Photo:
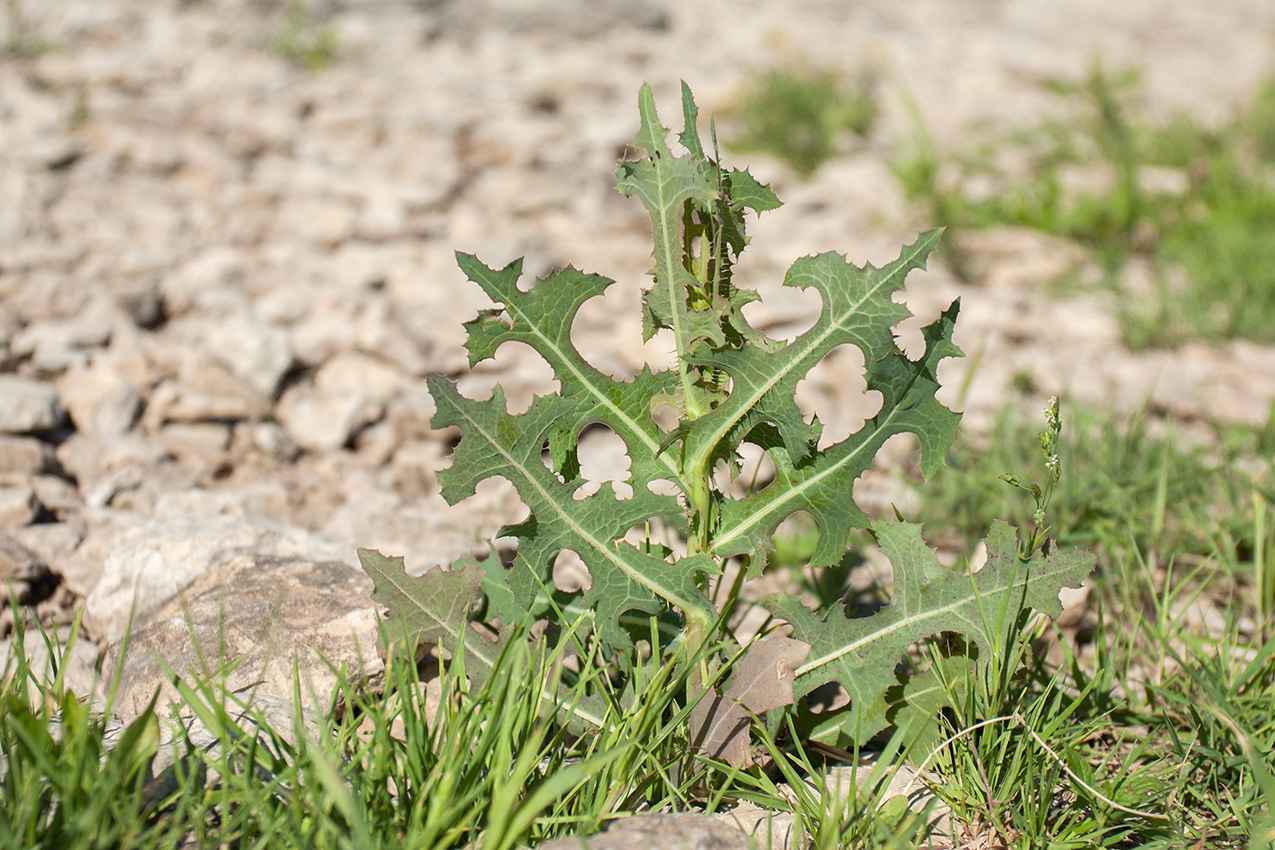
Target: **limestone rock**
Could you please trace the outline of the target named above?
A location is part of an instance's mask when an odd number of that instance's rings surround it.
[[[351,352],[335,356],[321,367],[312,385],[300,384],[284,393],[276,412],[279,420],[291,438],[301,447],[311,451],[328,451],[345,446],[359,429],[378,421],[384,416],[386,405],[393,396],[407,386],[407,379],[398,370],[376,358],[361,353]]]
[[[640,814],[614,821],[605,832],[586,838],[562,838],[539,845],[544,850],[750,850],[754,845],[750,838],[738,828],[709,816],[687,813]]]
[[[20,437],[0,434],[0,474],[23,474],[32,475],[50,471],[57,467],[54,449],[51,445],[36,438],[28,437]]]
[[[0,529],[12,530],[32,523],[40,513],[41,505],[33,489],[28,483],[16,486],[8,486],[0,485]]]
[[[10,531],[12,537],[28,550],[44,561],[54,573],[62,577],[65,560],[73,553],[83,540],[83,531],[79,524],[70,522],[43,522]]]
[[[59,670],[63,670],[63,681],[68,690],[79,697],[102,703],[106,695],[96,671],[100,648],[80,635],[68,649],[69,628],[60,627],[53,632],[57,639],[56,653],[52,653],[39,629],[26,629],[22,634],[22,653],[39,683],[52,682]],[[5,670],[17,651],[18,640],[15,636],[0,640],[0,670]],[[32,695],[38,698],[40,693],[38,689]]]
[[[192,363],[175,379],[161,383],[153,393],[144,418],[148,428],[153,431],[167,421],[190,422],[208,420],[260,420],[269,415],[270,402],[264,394],[220,365],[206,361]]]
[[[28,549],[7,533],[0,532],[0,586],[4,591],[0,598],[0,608],[8,609],[9,603],[8,583],[12,582],[14,594],[20,604],[30,605],[46,599],[58,585],[58,577],[52,574],[44,560]]]
[[[37,381],[10,375],[0,375],[0,433],[25,434],[51,431],[63,425],[66,419],[66,413],[53,387]]]
[[[238,314],[216,324],[207,335],[206,343],[212,356],[227,366],[233,374],[246,382],[267,398],[273,398],[284,376],[292,366],[293,362],[287,330],[245,314]]]
[[[351,206],[332,200],[320,198],[287,198],[278,211],[277,226],[279,235],[306,240],[324,247],[336,247],[354,234],[357,217],[355,211]]]
[[[32,324],[15,334],[10,344],[11,350],[20,357],[28,358],[36,368],[46,372],[54,372],[74,366],[88,364],[90,349],[102,348],[109,342],[112,330],[110,321],[100,308],[70,319],[44,320]]]
[[[139,413],[142,401],[136,389],[118,370],[102,362],[96,362],[89,366],[72,366],[58,383],[59,395],[68,412],[73,423],[79,432],[92,432],[109,435],[123,434],[130,430]]]
[[[107,506],[118,493],[139,487],[147,480],[157,483],[163,480],[160,470],[169,459],[163,447],[137,433],[114,436],[76,433],[58,447],[57,457],[63,469],[77,481],[86,503],[98,507]]]
[[[65,553],[53,562],[65,585],[80,598],[88,597],[101,578],[106,560],[129,530],[144,525],[144,518],[132,512],[90,504],[78,519],[82,524],[79,539],[70,551]]]
[[[379,616],[370,602],[371,581],[361,570],[343,563],[253,553],[236,556],[204,573],[171,602],[152,615],[149,624],[133,631],[119,681],[117,712],[127,720],[145,707],[156,688],[164,687],[165,696],[173,696],[158,655],[179,675],[210,676],[228,660],[243,659],[226,680],[226,686],[246,699],[264,695],[289,702],[293,699],[293,662],[298,664],[304,706],[323,712],[336,679],[327,665],[346,666],[350,675],[372,675],[384,668],[377,654]]]
[[[310,556],[340,558],[342,554],[319,536],[301,529],[260,520],[232,517],[162,516],[123,530],[110,546],[102,567],[101,576],[86,599],[85,627],[96,637],[108,642],[121,638],[132,614],[135,628],[146,623],[165,603],[203,574],[248,552],[264,556]]]

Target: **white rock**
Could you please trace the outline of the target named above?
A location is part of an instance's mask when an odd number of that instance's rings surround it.
[[[11,534],[20,544],[45,561],[53,572],[59,575],[63,575],[63,563],[75,550],[83,539],[83,530],[71,522],[53,522],[51,523],[40,523],[13,530]]]
[[[224,364],[236,375],[267,397],[274,397],[282,379],[293,363],[288,333],[285,329],[244,314],[238,314],[215,325],[208,334],[206,341],[209,353]]]
[[[143,623],[162,605],[206,571],[245,553],[282,556],[305,556],[337,561],[343,554],[323,538],[298,528],[259,520],[230,517],[164,517],[124,530],[114,542],[103,564],[101,577],[87,597],[85,624],[93,635],[108,642],[121,638],[132,614],[136,626]]]
[[[106,346],[110,339],[112,328],[108,318],[98,309],[86,315],[64,320],[46,320],[35,322],[14,335],[10,343],[11,350],[20,357],[29,358],[36,368],[46,371],[59,371],[77,364],[88,363],[87,350]]]
[[[312,385],[299,384],[285,392],[276,409],[276,415],[290,437],[301,447],[311,451],[328,451],[345,446],[357,430],[382,418],[388,401],[408,385],[408,380],[399,371],[375,358],[359,353],[343,353],[332,358],[320,368]]]
[[[72,366],[58,382],[58,393],[78,431],[120,436],[130,430],[140,411],[141,397],[132,384],[114,367],[103,362],[95,362],[90,366]]]
[[[279,207],[276,219],[276,231],[280,237],[299,238],[326,247],[333,247],[350,238],[355,232],[356,214],[349,204],[322,198],[288,198]]]
[[[59,633],[55,654],[49,651],[49,647],[39,629],[30,629],[23,634],[22,652],[30,669],[40,684],[52,683],[61,670],[64,686],[74,695],[99,703],[104,701],[106,694],[96,670],[100,649],[96,644],[81,637],[77,638],[67,653],[66,646],[69,635]],[[17,642],[15,638],[0,639],[0,670],[8,669],[17,651]],[[43,690],[38,687],[33,689],[31,695],[37,699],[43,699]]]
[[[294,662],[298,667],[304,707],[324,711],[336,680],[328,664],[345,665],[348,676],[374,675],[385,669],[378,655],[380,617],[371,600],[372,581],[359,569],[349,564],[251,553],[239,555],[208,571],[154,616],[150,624],[134,628],[119,682],[117,712],[127,720],[145,708],[157,688],[161,690],[160,706],[176,695],[164,666],[183,676],[200,677],[229,659],[240,662],[225,680],[226,686],[248,700],[266,696],[292,703]]]
[[[382,191],[369,196],[360,211],[356,228],[357,235],[361,238],[372,241],[382,241],[402,234],[407,225],[406,207],[399,198],[388,192]]]
[[[16,473],[33,475],[53,469],[56,465],[56,461],[53,446],[33,437],[17,437],[0,434],[0,474]]]
[[[12,530],[31,524],[38,515],[41,507],[33,488],[27,484],[18,486],[0,486],[0,529]]]
[[[307,385],[298,385],[284,392],[276,409],[276,415],[290,438],[303,449],[319,452],[338,449],[346,445],[362,418],[363,402],[359,397],[326,395]]]
[[[66,413],[53,386],[29,379],[8,375],[0,376],[0,433],[21,434],[48,431],[58,428],[66,421]]]
[[[190,362],[176,379],[163,382],[155,389],[143,418],[149,430],[154,431],[166,421],[239,420],[262,420],[269,414],[270,404],[266,396],[219,364],[208,362]]]

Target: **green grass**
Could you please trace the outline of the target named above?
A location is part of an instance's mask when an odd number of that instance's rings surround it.
[[[1275,241],[1270,239],[1275,213],[1275,81],[1262,86],[1247,109],[1222,128],[1205,128],[1183,114],[1164,125],[1146,119],[1138,105],[1136,72],[1112,73],[1097,64],[1081,84],[1055,82],[1051,86],[1068,105],[1069,118],[1020,132],[956,155],[939,152],[914,108],[912,141],[895,159],[894,168],[909,195],[926,201],[932,218],[957,230],[1010,225],[1028,227],[1072,239],[1087,246],[1121,301],[1119,316],[1128,343],[1135,348],[1176,344],[1186,339],[1275,341]],[[1124,283],[1120,272],[1135,255],[1151,261],[1155,278],[1151,291],[1135,291]],[[1008,175],[999,169],[1000,156],[1011,149],[1031,164],[1025,174]],[[1076,187],[1067,180],[1068,169],[1088,172],[1098,185]],[[955,271],[968,277],[967,258],[956,256]],[[1154,168],[1179,185],[1156,185]],[[977,179],[994,188],[974,194],[969,188]]]
[[[1065,635],[1030,635],[1005,649],[1007,675],[965,689],[968,708],[949,719],[955,732],[992,717],[1010,718],[955,741],[941,763],[954,776],[943,792],[956,809],[1014,846],[1267,847],[1271,840],[1275,738],[1275,619],[1269,588],[1275,577],[1275,540],[1269,521],[1272,490],[1270,428],[1220,431],[1214,449],[1189,448],[1173,436],[1151,437],[1141,416],[1127,422],[1083,408],[1065,411],[1060,454],[1064,471],[1047,518],[1061,545],[1090,547],[1101,555],[1088,618]],[[989,516],[1010,515],[1029,525],[1032,506],[997,474],[1039,467],[1039,451],[1029,438],[1033,425],[1006,411],[985,445],[957,444],[948,467],[937,474],[923,513],[932,536],[976,540]],[[1055,645],[1066,659],[1055,669],[1032,655],[1030,645]],[[1185,616],[1192,605],[1215,619],[1211,630]],[[1117,808],[1111,803],[1163,817],[1147,819]]]
[[[191,751],[165,771],[153,771],[162,719],[148,711],[112,744],[103,739],[104,722],[54,681],[39,681],[20,650],[6,675],[0,706],[0,847],[176,847],[189,839],[199,846],[509,848],[603,828],[622,813],[638,810],[723,810],[743,799],[794,814],[801,847],[924,847],[925,817],[884,799],[885,768],[859,791],[837,793],[803,781],[826,766],[819,753],[803,748],[792,721],[776,715],[756,728],[766,756],[745,771],[694,755],[688,745],[686,682],[671,680],[667,654],[685,651],[651,629],[652,660],[636,663],[632,689],[615,693],[606,665],[570,639],[552,654],[540,644],[513,640],[493,676],[471,688],[460,663],[446,666],[438,716],[427,714],[417,667],[392,654],[382,695],[342,678],[335,695],[343,710],[285,730],[251,716],[216,682],[178,682],[184,706],[214,732],[218,748]],[[1271,529],[1273,429],[1220,429],[1209,448],[1192,448],[1171,433],[1153,437],[1145,416],[1123,421],[1100,412],[1064,407],[1058,453],[1064,469],[1045,518],[1062,545],[1094,548],[1101,559],[1085,619],[1062,630],[1045,621],[1000,624],[994,664],[979,668],[951,641],[920,648],[911,661],[954,698],[939,730],[877,742],[930,770],[929,784],[950,809],[960,837],[974,846],[1110,848],[1271,847],[1275,826],[1275,530]],[[931,538],[978,540],[993,516],[1032,526],[1033,500],[999,478],[1011,471],[1027,485],[1044,477],[1035,423],[1005,413],[986,442],[960,440],[926,492],[922,519]],[[577,738],[551,709],[578,681],[608,718],[602,729]],[[777,542],[773,568],[797,569],[808,535],[799,530]],[[805,587],[821,599],[846,593],[828,582]],[[1211,629],[1183,613],[1193,605],[1210,613]],[[829,574],[847,582],[856,560]],[[61,715],[61,739],[50,734]]]
[[[4,40],[3,55],[12,58],[28,58],[38,56],[56,49],[59,45],[41,36],[38,19],[23,8],[22,0],[5,0],[5,19],[7,31]]]
[[[879,111],[869,83],[851,84],[833,70],[783,70],[775,69],[757,74],[747,81],[727,114],[739,125],[727,145],[731,151],[765,153],[783,160],[802,176],[808,177],[827,161],[842,152],[842,143],[849,137],[865,137],[870,133]]]
[[[340,40],[336,30],[328,25],[320,25],[313,20],[305,4],[297,0],[292,0],[283,11],[282,17],[270,42],[270,48],[280,57],[295,65],[308,71],[322,70],[336,61],[340,53]]]
[[[694,754],[685,737],[690,709],[684,681],[670,681],[672,666],[658,650],[659,630],[652,628],[656,662],[640,666],[632,692],[613,693],[605,666],[582,654],[573,661],[534,642],[515,640],[481,687],[468,686],[463,661],[446,666],[437,714],[429,712],[416,665],[392,659],[384,693],[372,693],[342,676],[332,697],[340,709],[310,725],[298,715],[292,729],[280,729],[217,682],[176,681],[184,714],[196,716],[213,735],[216,746],[200,748],[178,724],[178,751],[185,754],[163,770],[156,768],[161,724],[170,723],[150,709],[109,744],[104,718],[67,692],[60,678],[43,682],[29,666],[22,642],[5,676],[0,709],[0,848],[73,848],[215,846],[289,848],[510,848],[604,828],[613,819],[636,810],[720,810],[744,799],[781,812],[794,809],[775,784],[784,777],[797,781],[816,769],[803,754],[790,758],[771,738],[771,772],[738,770]],[[878,800],[866,791],[835,807],[802,785],[798,828],[824,837],[818,845],[832,847],[827,836],[919,832],[923,822],[895,809],[889,822],[865,819]],[[560,705],[557,683],[591,680],[590,696],[601,704],[607,720],[602,729],[576,738],[547,706]]]

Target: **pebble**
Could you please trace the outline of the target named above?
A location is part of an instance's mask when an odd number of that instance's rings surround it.
[[[9,375],[0,375],[0,433],[15,434],[26,434],[52,431],[62,426],[66,420],[66,413],[53,387],[35,380]]]
[[[32,437],[22,437],[0,434],[0,474],[14,473],[32,475],[52,470],[57,464],[53,445]]]
[[[19,486],[0,486],[0,529],[12,530],[33,523],[40,513],[41,506],[33,488],[28,485]]]
[[[142,406],[142,399],[137,390],[120,371],[102,360],[89,364],[76,364],[71,366],[57,383],[59,395],[77,430],[105,435],[121,435],[128,432],[137,418]]]
[[[228,367],[233,374],[251,386],[266,398],[274,398],[283,378],[293,364],[288,332],[284,329],[243,313],[214,323],[206,338],[207,349],[213,357]]]

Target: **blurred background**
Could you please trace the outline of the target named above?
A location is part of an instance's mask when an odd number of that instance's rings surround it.
[[[493,267],[523,256],[529,276],[571,264],[618,280],[608,297],[586,304],[573,335],[596,366],[618,377],[669,357],[666,339],[643,344],[635,317],[651,249],[644,209],[613,191],[616,162],[637,130],[637,89],[650,82],[665,125],[680,131],[680,80],[691,86],[725,160],[771,183],[786,206],[757,220],[738,280],[764,293],[748,316],[771,334],[790,338],[814,322],[817,300],[779,287],[786,266],[802,254],[836,249],[857,263],[888,261],[922,229],[947,227],[939,256],[910,279],[906,297],[917,318],[898,328],[905,348],[953,297],[963,298],[957,340],[968,356],[945,364],[945,402],[967,412],[956,476],[991,447],[1022,446],[1005,464],[1033,464],[1033,434],[1048,396],[1063,395],[1065,415],[1120,436],[1133,416],[1150,435],[1176,434],[1220,465],[1268,463],[1275,378],[1275,9],[1269,2],[912,0],[675,3],[639,0],[5,0],[0,45],[0,370],[45,403],[47,417],[6,422],[13,528],[61,569],[79,597],[93,589],[93,535],[168,515],[266,517],[326,535],[348,561],[355,543],[403,553],[416,569],[455,557],[517,512],[516,497],[497,484],[456,511],[442,504],[434,477],[454,437],[432,432],[425,374],[450,374],[473,396],[502,382],[515,408],[556,387],[546,366],[514,345],[468,373],[461,324],[487,302],[456,268],[453,251],[472,252]],[[839,351],[801,384],[801,403],[839,439],[872,414],[855,351]],[[898,452],[902,480],[866,482],[860,499],[941,516],[957,540],[977,539],[956,502],[923,508],[905,450]],[[623,479],[623,446],[602,445],[586,474]],[[985,488],[1001,511],[1025,510],[994,470]],[[1075,430],[1077,445],[1108,445]]]

